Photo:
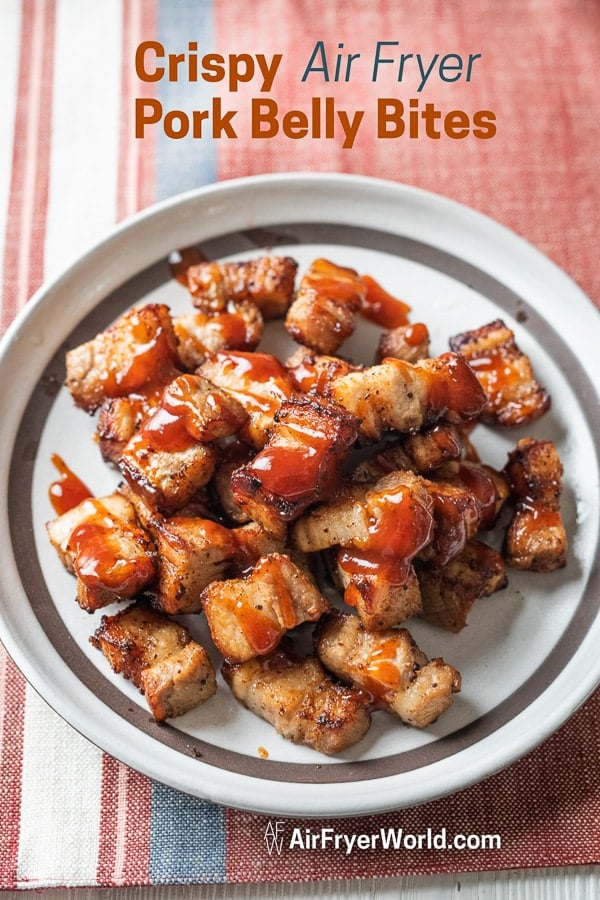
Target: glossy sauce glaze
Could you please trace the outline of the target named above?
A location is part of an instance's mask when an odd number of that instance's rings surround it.
[[[118,537],[124,530],[129,530],[127,524],[114,518],[99,500],[93,500],[94,509],[90,516],[73,530],[68,541],[68,547],[75,555],[75,569],[82,582],[91,588],[100,587],[107,589],[118,597],[132,597],[153,578],[155,567],[153,556],[137,554],[135,560],[126,559],[119,555],[120,548]]]
[[[317,259],[312,264],[300,283],[299,291],[313,290],[340,304],[348,306],[352,309],[359,309],[364,301],[366,294],[366,289],[363,279],[351,268],[337,265],[325,259]]]
[[[85,500],[93,496],[91,492],[83,482],[72,471],[58,454],[53,453],[50,460],[60,474],[59,478],[51,483],[48,490],[49,499],[57,515],[61,515],[69,511]]]
[[[361,314],[366,318],[387,329],[392,329],[408,323],[408,317],[411,307],[385,291],[379,283],[369,275],[362,275],[362,280],[365,290],[364,300],[361,309]],[[421,338],[414,343],[420,343],[423,338]],[[411,342],[405,335],[406,342]]]
[[[458,478],[475,496],[481,507],[479,527],[485,530],[492,528],[496,520],[497,504],[499,499],[495,481],[491,475],[483,466],[463,460],[458,467]]]
[[[164,385],[179,373],[175,352],[171,342],[171,337],[160,324],[154,330],[150,330],[143,318],[134,311],[128,318],[129,346],[131,351],[126,364],[117,368],[108,368],[102,374],[103,391],[106,397],[116,397],[151,389],[158,384]]]
[[[356,540],[352,547],[342,547],[338,554],[338,562],[343,571],[350,576],[357,575],[378,576],[388,583],[398,585],[405,583],[409,573],[411,561],[418,552],[429,543],[433,535],[434,521],[430,510],[414,498],[411,489],[405,485],[399,485],[392,489],[380,492],[368,492],[366,499],[371,512],[367,537],[361,541]]]
[[[487,405],[488,401],[486,394],[469,364],[457,354],[449,352],[429,361],[429,367],[421,370],[427,380],[429,406],[435,414],[442,415],[448,411],[454,412],[461,418],[469,419],[480,415]]]

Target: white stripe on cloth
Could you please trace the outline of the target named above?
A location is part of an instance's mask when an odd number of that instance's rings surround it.
[[[65,884],[65,873],[69,873],[69,886],[93,886],[96,881],[100,818],[102,773],[102,753],[68,725],[28,686],[26,693],[20,839],[18,869],[18,883],[31,888],[61,886]]]
[[[0,105],[0,270],[4,263],[5,239],[12,167],[13,142],[19,66],[20,31],[21,21],[21,0],[2,0],[2,23],[0,29],[0,83],[2,87],[2,101]],[[3,273],[0,271],[0,285],[3,280]]]
[[[57,11],[54,86],[48,220],[45,245],[45,275],[47,279],[57,274],[109,231],[116,221],[116,208],[120,106],[120,61],[122,13],[120,0],[105,0],[101,3],[85,5],[85,41],[81,26],[81,6],[71,0],[59,0]]]
[[[44,279],[54,276],[112,228],[116,218],[120,101],[120,59],[122,15],[121,0],[109,0],[86,6],[86,39],[82,34],[80,5],[69,0],[59,0],[57,8],[53,84],[49,195],[44,246]],[[26,693],[18,882],[27,887],[49,887],[65,885],[65,873],[69,874],[69,886],[94,886],[97,875],[102,785],[102,753],[57,716],[29,687]]]

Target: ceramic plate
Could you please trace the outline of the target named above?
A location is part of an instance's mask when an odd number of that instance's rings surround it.
[[[2,596],[0,602],[0,637],[31,684],[68,722],[107,752],[156,780],[219,803],[264,812],[307,816],[359,814],[416,804],[462,788],[509,764],[557,728],[600,682],[597,551],[598,535],[598,399],[594,385],[600,384],[597,311],[569,278],[529,245],[493,221],[448,200],[412,188],[359,177],[299,174],[252,178],[215,185],[160,204],[130,220],[35,297],[4,339],[0,361],[0,380],[4,387],[2,422]],[[473,438],[484,460],[501,468],[511,447],[525,434],[556,441],[564,466],[563,512],[570,540],[568,567],[550,575],[510,572],[509,588],[475,604],[465,629],[456,636],[416,620],[408,626],[429,657],[442,656],[462,672],[463,688],[449,711],[427,730],[410,729],[386,713],[375,714],[369,734],[355,747],[334,760],[284,741],[267,725],[237,704],[220,681],[217,698],[164,726],[156,726],[136,689],[113,673],[88,639],[101,618],[84,613],[74,601],[74,583],[47,542],[44,523],[53,516],[46,489],[55,476],[50,457],[57,452],[97,495],[111,490],[119,478],[101,460],[93,438],[95,420],[75,408],[63,386],[65,350],[95,335],[129,306],[150,301],[166,301],[175,313],[191,308],[186,290],[171,278],[166,258],[172,249],[196,245],[210,258],[245,259],[269,250],[297,258],[301,271],[319,255],[370,274],[412,306],[411,320],[429,324],[433,355],[447,350],[449,336],[501,317],[510,326],[553,399],[551,411],[530,428],[507,431],[477,428]],[[380,330],[362,322],[343,353],[370,363]],[[294,348],[279,323],[269,325],[261,348],[285,356]],[[199,640],[205,639],[205,623],[199,615],[186,621]]]

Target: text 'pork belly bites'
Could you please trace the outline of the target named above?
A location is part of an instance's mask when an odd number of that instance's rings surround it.
[[[235,697],[254,713],[273,725],[277,732],[287,739],[330,755],[340,753],[359,741],[370,727],[370,700],[364,693],[336,682],[327,675],[317,659],[310,657],[300,660],[285,648],[279,648],[266,657],[254,658],[242,663],[224,663],[222,672]]]
[[[151,609],[142,603],[137,603],[112,616],[103,616],[101,625],[90,639],[92,644],[102,652],[115,672],[132,681],[144,695],[154,717],[159,722],[183,714],[205,702],[216,690],[216,681],[214,668],[204,648],[192,639],[188,630],[171,619]]]
[[[202,600],[204,610],[214,643],[226,659],[240,662],[257,655],[265,655],[275,648],[287,631],[304,622],[317,620],[329,607],[329,603],[320,593],[314,582],[295,565],[287,555],[275,553],[260,559],[246,578],[214,582],[204,591]]]
[[[537,382],[529,359],[516,344],[514,333],[499,319],[479,328],[450,338],[450,348],[463,356],[473,369],[488,397],[488,406],[482,413],[482,421],[505,426],[519,426],[534,421],[547,411],[550,405],[550,397],[545,389]]]
[[[420,650],[406,629],[392,629],[375,632],[367,632],[356,616],[333,613],[321,619],[316,631],[316,652],[324,666],[338,677],[371,695],[373,701],[399,716],[407,724],[422,728],[435,721],[452,703],[454,694],[461,689],[461,678],[456,669],[439,658],[431,660]]]
[[[514,568],[523,569],[539,572],[550,572],[565,566],[567,557],[568,541],[560,510],[563,468],[554,445],[551,441],[540,441],[533,438],[523,438],[510,454],[505,469],[516,504],[513,516],[506,531],[505,548],[508,564]]]

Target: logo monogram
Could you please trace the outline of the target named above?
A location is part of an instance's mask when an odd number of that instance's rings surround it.
[[[272,856],[274,851],[279,855],[281,855],[283,844],[283,830],[284,822],[281,820],[277,820],[273,821],[269,821],[265,829],[264,838],[267,850],[269,856]]]

